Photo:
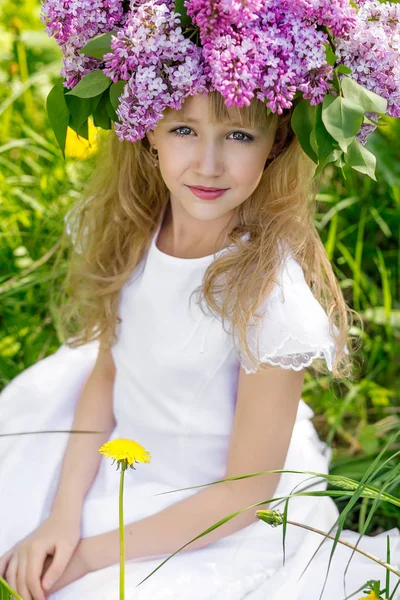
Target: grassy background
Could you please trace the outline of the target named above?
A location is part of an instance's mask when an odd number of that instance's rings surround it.
[[[48,37],[39,19],[40,4],[39,0],[0,0],[0,245],[1,261],[0,284],[0,389],[24,369],[56,350],[62,341],[58,333],[57,318],[50,296],[50,290],[65,273],[65,263],[61,263],[55,273],[52,269],[66,213],[80,195],[94,159],[92,154],[84,160],[70,156],[64,161],[56,143],[45,112],[46,95],[59,79],[61,54],[54,40]],[[319,208],[316,223],[348,303],[364,317],[365,331],[355,331],[362,339],[362,347],[357,356],[358,369],[356,381],[333,383],[329,377],[316,378],[307,374],[303,396],[315,412],[314,422],[320,436],[333,447],[332,474],[340,474],[359,479],[393,432],[400,429],[400,299],[400,146],[400,120],[385,118],[368,142],[368,148],[377,155],[377,183],[346,168],[343,174],[332,167],[327,169],[318,198]],[[399,525],[398,509],[382,502],[365,532],[370,535]],[[363,499],[347,516],[345,526],[358,531],[364,524],[371,500]],[[400,496],[400,486],[398,477],[387,491]],[[400,443],[389,446],[389,455],[399,449]],[[334,500],[341,509],[346,502],[339,498]],[[383,479],[378,475],[375,480],[375,486]]]

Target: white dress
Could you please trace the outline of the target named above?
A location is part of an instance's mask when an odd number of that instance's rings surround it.
[[[240,363],[248,372],[252,368],[236,354],[230,334],[215,317],[204,313],[189,294],[201,283],[205,270],[215,255],[194,259],[175,258],[160,251],[156,244],[160,225],[147,254],[121,293],[117,342],[112,349],[115,364],[114,409],[117,424],[111,438],[124,437],[136,440],[152,454],[151,464],[141,464],[126,473],[124,495],[125,523],[143,519],[199,491],[195,490],[157,495],[161,492],[208,483],[224,477],[235,405]],[[168,555],[126,562],[126,600],[242,600],[319,599],[332,543],[325,544],[299,582],[298,578],[323,537],[288,524],[286,539],[286,563],[282,567],[282,529],[259,521],[199,550],[178,553],[138,588],[137,584],[150,574]],[[5,389],[0,397],[0,434],[27,431],[71,429],[76,401],[96,358],[97,342],[75,349],[62,345],[57,352],[23,371]],[[64,432],[39,435],[0,437],[1,526],[0,531],[0,556],[40,524],[47,515],[55,490],[68,436]],[[327,316],[307,285],[300,265],[289,253],[282,264],[280,284],[264,304],[268,312],[260,332],[260,359],[296,370],[322,355],[331,367],[334,348],[328,329]],[[84,504],[82,537],[94,536],[118,527],[118,473],[105,456]],[[312,411],[301,399],[284,468],[328,473],[332,450],[320,440],[311,421]],[[91,573],[50,596],[51,600],[117,600],[119,592],[119,564]],[[331,497],[292,497],[287,518],[329,532],[339,513]],[[355,553],[346,580],[348,595],[373,577],[384,581],[385,569]],[[341,576],[351,552],[338,544],[323,597],[332,600],[345,597]],[[282,474],[274,497],[290,494],[299,483],[311,484],[308,475]],[[374,538],[364,537],[359,545],[384,560],[386,539],[383,534]],[[391,533],[392,563],[400,566],[400,531],[394,528]],[[327,489],[326,479],[318,479],[312,490]],[[358,535],[346,530],[341,537],[355,543]],[[283,510],[282,502],[271,506]],[[249,330],[249,340],[256,336]]]

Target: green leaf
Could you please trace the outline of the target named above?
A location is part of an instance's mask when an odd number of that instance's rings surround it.
[[[343,96],[352,103],[363,108],[364,112],[373,112],[385,114],[387,109],[387,100],[375,93],[366,89],[353,79],[344,76],[341,81]]]
[[[316,170],[314,174],[314,178],[330,163],[336,163],[342,154],[342,150],[338,149],[336,149],[329,154],[321,161]]]
[[[325,168],[328,164],[336,161],[341,156],[342,152],[337,143],[327,131],[322,120],[322,104],[318,104],[316,107],[316,118],[314,135],[319,164],[314,174],[314,178],[318,176]]]
[[[111,40],[112,36],[116,37],[118,30],[114,30],[97,36],[91,40],[80,50],[79,54],[85,54],[92,57],[99,59],[103,59],[104,55],[111,51]]]
[[[62,152],[64,159],[65,157],[65,146],[68,126],[70,115],[68,107],[66,103],[64,92],[64,87],[61,82],[60,82],[55,85],[47,96],[46,107],[50,123],[55,135],[58,144]]]
[[[182,30],[183,30],[188,27],[191,23],[191,18],[187,15],[187,11],[185,6],[184,5],[184,0],[175,0],[174,7],[175,12],[180,14],[180,18]]]
[[[88,119],[86,119],[85,122],[81,123],[77,128],[75,125],[71,120],[69,124],[69,127],[75,131],[79,136],[84,138],[84,139],[88,140]]]
[[[111,129],[111,119],[107,111],[107,103],[109,100],[107,92],[105,92],[97,106],[93,116],[94,124],[96,127],[100,127],[106,130]]]
[[[364,116],[364,112],[362,108],[349,100],[340,96],[336,97],[328,93],[324,98],[322,106],[322,120],[326,129],[337,142],[342,150],[346,152],[348,147],[352,143],[362,124]]]
[[[342,95],[341,94],[341,87],[339,78],[336,69],[334,69],[333,73],[333,77],[332,84],[336,91],[338,96]]]
[[[76,133],[81,137],[88,141],[89,140],[88,125],[88,119],[83,123],[76,129]]]
[[[88,118],[92,114],[93,114],[103,95],[101,94],[92,98],[81,98],[77,96],[66,96],[66,102],[71,116],[69,124],[73,126],[74,130],[78,129]]]
[[[350,74],[348,75],[352,74],[352,69],[344,65],[339,65],[336,70],[337,73]]]
[[[111,121],[118,122],[119,122],[119,118],[115,111],[110,99],[109,95],[107,95],[106,98],[106,109],[107,113],[111,120]]]
[[[316,107],[315,132],[315,139],[317,147],[317,151],[318,157],[320,162],[325,160],[327,156],[332,154],[334,151],[338,149],[338,145],[336,141],[329,133],[326,129],[322,119],[322,104],[318,104]]]
[[[343,152],[340,152],[340,154],[334,162],[333,164],[339,168],[341,168],[342,169],[345,164],[344,155],[343,157]]]
[[[327,64],[328,64],[332,66],[335,64],[338,59],[338,58],[331,48],[330,44],[329,44],[325,42],[322,44],[325,46],[326,60]]]
[[[318,158],[312,146],[311,137],[312,132],[315,126],[316,114],[316,106],[311,106],[308,100],[302,99],[297,104],[293,112],[291,120],[291,125],[293,130],[297,136],[304,152],[309,156],[314,163],[318,164]]]
[[[113,107],[115,111],[116,111],[119,105],[119,99],[127,82],[123,80],[121,80],[117,82],[112,84],[109,91],[109,95],[112,107]]]
[[[310,143],[313,150],[318,157],[318,146],[316,140],[315,128],[311,131],[310,138]]]
[[[68,94],[80,97],[81,98],[92,98],[99,95],[111,85],[112,80],[104,74],[104,72],[100,70],[96,70],[85,75],[79,82]]]
[[[375,155],[363,146],[355,139],[349,147],[347,153],[344,154],[345,162],[354,169],[371,177],[376,182],[375,172],[376,164],[376,159]]]

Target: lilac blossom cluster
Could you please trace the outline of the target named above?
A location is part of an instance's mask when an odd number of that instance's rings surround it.
[[[105,66],[104,73],[114,81],[127,80],[117,111],[120,122],[115,124],[115,130],[120,140],[136,141],[144,137],[145,133],[154,127],[162,115],[163,110],[168,106],[175,109],[180,109],[186,97],[200,93],[207,93],[206,79],[204,75],[202,50],[190,40],[184,37],[180,25],[180,15],[176,13],[167,5],[156,0],[147,0],[131,12],[125,25],[112,39],[110,53],[104,55]]]
[[[185,4],[188,13],[199,29],[206,66],[206,75],[225,98],[227,106],[238,106],[249,105],[252,97],[264,101],[271,110],[279,114],[292,106],[292,100],[297,90],[302,91],[304,98],[309,99],[311,104],[319,104],[332,87],[333,69],[326,61],[325,43],[330,43],[327,33],[318,29],[316,25],[328,27],[333,35],[347,33],[355,26],[356,11],[347,0],[267,0],[261,3],[256,0],[247,3],[230,0],[186,0]]]
[[[341,63],[352,69],[351,77],[364,87],[385,98],[388,102],[386,113],[392,117],[400,117],[400,4],[386,3],[382,4],[377,0],[359,0],[360,7],[357,16],[357,22],[354,31],[349,35],[337,40],[336,45],[336,53]],[[364,146],[369,135],[377,128],[373,125],[363,124],[357,138]],[[380,117],[375,113],[367,113],[368,116],[377,121]]]
[[[73,87],[88,72],[101,68],[113,82],[126,81],[117,111],[120,122],[114,125],[120,140],[137,141],[156,125],[166,107],[179,109],[186,97],[216,89],[224,96],[226,106],[248,106],[253,98],[263,101],[270,110],[279,114],[292,107],[296,90],[312,105],[320,104],[328,93],[337,94],[333,84],[334,68],[326,61],[326,45],[330,46],[339,58],[338,63],[352,68],[352,77],[365,87],[388,100],[388,114],[400,117],[399,4],[381,3],[375,0],[303,0],[184,0],[186,10],[198,35],[200,45],[196,45],[181,28],[180,14],[175,12],[173,0],[83,0],[44,0],[42,15],[49,33],[56,38],[64,53],[63,75],[66,87]],[[111,39],[111,48],[102,61],[79,54],[79,50],[97,34],[114,30],[118,31]],[[363,143],[375,126],[364,124],[359,138]]]
[[[127,16],[123,9],[123,0],[45,0],[42,4],[40,19],[45,24],[48,35],[55,38],[63,53],[63,65],[61,74],[64,79],[63,85],[71,90],[84,75],[99,68],[101,64],[100,60],[79,53],[82,47],[96,35],[111,31],[122,26],[126,20]]]

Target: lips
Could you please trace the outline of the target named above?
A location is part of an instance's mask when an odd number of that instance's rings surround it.
[[[188,186],[191,191],[194,195],[202,200],[215,200],[223,195],[227,190],[222,188],[212,188],[196,187]]]
[[[208,192],[213,192],[224,191],[228,188],[217,188],[198,186],[188,186],[190,187]]]

